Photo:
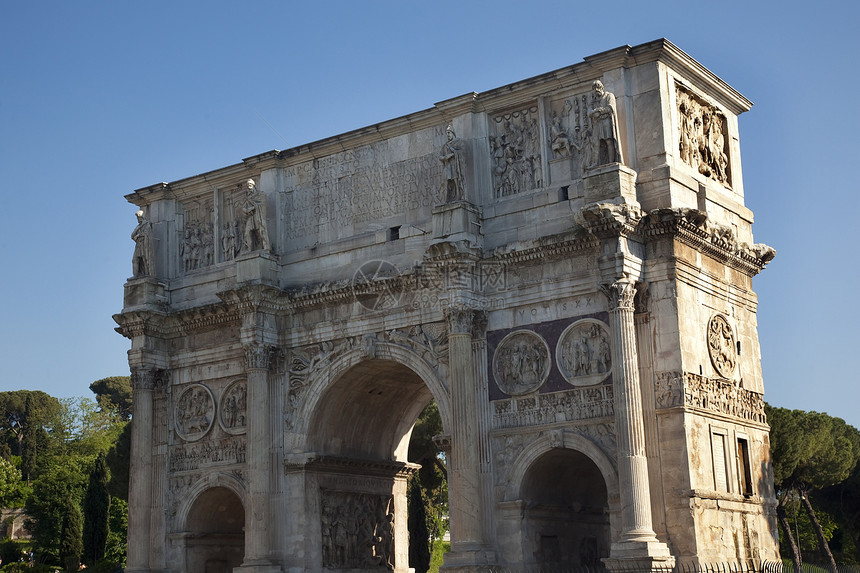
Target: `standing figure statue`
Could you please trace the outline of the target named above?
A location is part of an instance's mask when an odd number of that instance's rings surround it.
[[[131,235],[132,240],[136,243],[133,255],[133,277],[145,277],[154,274],[153,264],[152,235],[152,224],[146,218],[143,211],[139,210],[136,214],[138,223]]]
[[[446,129],[447,141],[442,147],[439,159],[443,166],[446,184],[445,192],[446,196],[446,202],[456,201],[465,199],[464,179],[464,169],[463,152],[466,144],[461,140],[457,138],[452,126],[450,124]]]
[[[270,245],[267,227],[266,206],[266,195],[257,189],[253,179],[246,180],[247,196],[242,210],[245,215],[244,239],[244,250],[248,252],[259,249],[270,251]]]
[[[592,130],[591,143],[592,141],[591,160],[587,166],[592,167],[612,163],[623,163],[619,134],[616,103],[615,96],[610,92],[605,91],[603,83],[599,80],[595,80],[592,85],[592,95],[590,108],[588,114],[591,121]]]

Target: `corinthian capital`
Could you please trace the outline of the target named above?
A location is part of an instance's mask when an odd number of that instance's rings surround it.
[[[473,322],[477,314],[475,310],[467,307],[456,307],[452,306],[445,308],[445,313],[450,334],[472,334]]]
[[[139,367],[133,367],[131,371],[131,382],[133,390],[147,390],[151,391],[160,386],[166,384],[168,380],[169,371],[155,368]]]
[[[634,301],[636,293],[635,284],[633,280],[626,278],[622,278],[610,284],[602,285],[601,289],[608,299],[610,311],[619,310],[634,310]]]
[[[270,363],[270,358],[271,354],[269,346],[261,343],[249,343],[244,345],[244,349],[245,367],[247,371],[258,370],[268,370]]]

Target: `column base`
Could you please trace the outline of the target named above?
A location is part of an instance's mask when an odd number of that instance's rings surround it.
[[[495,552],[491,550],[479,548],[473,549],[457,550],[444,554],[443,563],[439,571],[462,573],[475,573],[487,571],[487,566],[495,563]]]
[[[645,573],[649,571],[669,571],[675,566],[675,559],[670,553],[666,544],[656,540],[652,541],[628,541],[613,543],[610,549],[610,557],[602,559],[608,571],[627,571],[634,570],[640,573]]]
[[[243,564],[233,569],[233,573],[282,573],[282,567],[269,563],[256,563],[254,564]]]

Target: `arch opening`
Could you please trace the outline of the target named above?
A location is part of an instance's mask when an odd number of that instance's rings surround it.
[[[342,374],[326,392],[309,428],[309,443],[311,450],[319,454],[369,460],[407,461],[408,443],[414,423],[421,411],[432,399],[432,395],[422,379],[408,367],[391,360],[376,359],[358,363]]]
[[[606,483],[598,466],[582,452],[568,449],[554,449],[540,456],[529,468],[522,482],[521,497],[525,505],[522,534],[523,555],[525,562],[541,565],[602,566],[601,559],[609,556],[611,537],[609,505]]]
[[[244,510],[242,502],[234,492],[225,487],[214,487],[203,492],[194,502],[189,511],[186,523],[186,563],[188,571],[198,571],[206,573],[229,573],[236,567],[240,566],[244,557]]]

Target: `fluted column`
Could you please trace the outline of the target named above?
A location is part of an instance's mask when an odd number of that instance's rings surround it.
[[[475,313],[472,309],[449,308],[446,312],[449,330],[449,366],[453,412],[451,428],[451,447],[449,476],[451,550],[453,554],[475,552],[483,543],[482,528],[482,499],[479,460],[479,443],[476,402],[476,386],[472,342],[472,330]]]
[[[272,442],[270,427],[268,377],[270,347],[260,343],[249,343],[244,345],[247,386],[247,447],[246,455],[247,471],[247,501],[245,509],[245,555],[242,568],[256,570],[271,563],[270,550],[271,546],[269,529],[270,519],[270,449]]]
[[[641,394],[639,383],[639,366],[634,319],[634,281],[623,278],[603,287],[609,301],[609,320],[612,337],[612,370],[616,401],[615,412],[619,481],[619,493],[621,505],[621,534],[617,543],[613,543],[610,559],[638,559],[665,560],[669,558],[668,548],[658,541],[653,530],[650,497],[650,490]]]
[[[133,415],[132,419],[129,485],[129,509],[128,532],[127,565],[126,571],[133,572],[150,571],[150,530],[152,511],[152,447],[153,425],[153,391],[158,373],[154,368],[132,368],[131,382],[133,389]]]

